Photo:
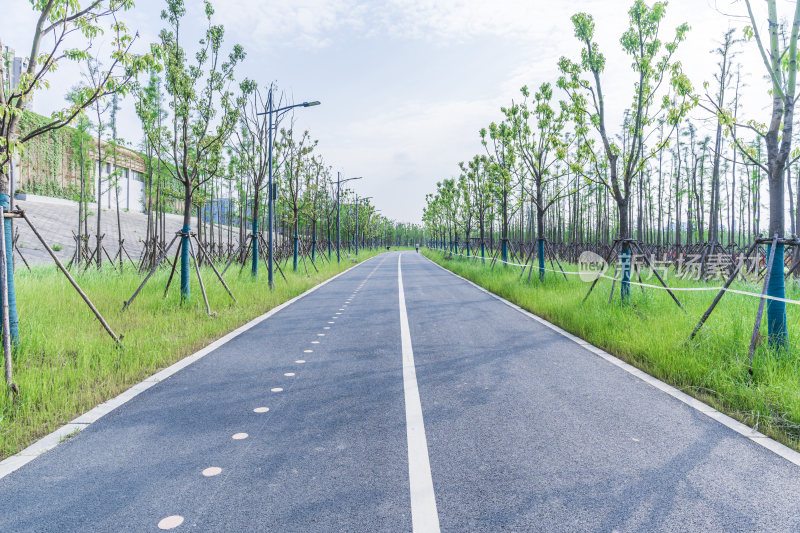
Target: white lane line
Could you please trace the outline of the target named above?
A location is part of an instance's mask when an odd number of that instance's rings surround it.
[[[402,254],[398,254],[398,275],[403,377],[407,432],[410,494],[412,517],[412,528],[415,533],[429,532],[438,533],[440,529],[431,472],[421,404],[418,387],[411,339],[405,302],[401,265]]]

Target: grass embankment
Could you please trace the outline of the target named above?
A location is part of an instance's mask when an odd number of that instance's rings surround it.
[[[308,261],[308,277],[301,262],[298,273],[291,273],[291,260],[284,268],[288,283],[275,271],[275,292],[269,290],[263,262],[257,281],[252,278],[248,264],[240,276],[238,265],[232,265],[224,278],[239,302],[232,301],[209,267],[201,269],[211,308],[216,313],[211,319],[207,314],[196,276],[193,269],[191,305],[181,306],[179,300],[179,281],[177,272],[166,300],[162,296],[169,272],[163,269],[154,275],[132,305],[124,312],[120,311],[123,301],[129,298],[143,278],[129,265],[120,275],[109,267],[73,275],[118,335],[124,335],[122,348],[117,347],[63,275],[52,266],[35,267],[32,272],[17,269],[16,285],[21,341],[14,356],[14,380],[21,390],[13,405],[7,392],[0,393],[0,459],[11,455],[89,409],[115,396],[159,370],[168,366],[272,308],[353,265],[345,255],[338,266],[334,254],[332,263],[317,261],[318,274]],[[380,252],[362,251],[358,256],[361,261]]]
[[[590,285],[571,275],[568,281],[547,271],[545,282],[539,282],[535,269],[530,284],[526,283],[527,272],[521,280],[519,267],[496,266],[493,270],[473,259],[449,258],[439,251],[423,250],[424,254],[439,264],[496,294],[536,314],[654,376],[699,399],[795,449],[800,451],[800,368],[797,355],[800,344],[800,327],[796,305],[787,305],[792,355],[779,357],[770,353],[765,342],[755,352],[752,381],[748,371],[748,351],[758,303],[758,298],[727,293],[693,341],[688,340],[690,333],[715,296],[716,292],[678,292],[678,297],[687,313],[680,311],[665,291],[632,286],[630,305],[620,304],[618,283],[614,300],[608,303],[611,280],[601,279],[587,302],[582,303]],[[672,287],[721,286],[724,281],[696,282],[677,278],[673,275],[666,280]],[[795,281],[787,284],[787,298],[800,301],[800,288]],[[735,282],[732,288],[760,293],[761,287],[753,283]],[[576,265],[564,265],[566,271],[578,271]],[[762,333],[766,335],[766,312],[762,325]],[[657,285],[658,281],[653,277],[648,283]]]

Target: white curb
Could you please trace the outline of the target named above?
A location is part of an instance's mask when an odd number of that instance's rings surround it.
[[[0,463],[0,480],[42,454],[54,448],[66,438],[84,429],[89,425],[159,382],[169,377],[215,350],[234,338],[264,321],[286,307],[355,268],[368,262],[383,254],[378,254],[358,264],[354,265],[285,302],[273,308],[201,349],[133,386],[124,392],[83,414],[14,455],[7,458]]]
[[[446,272],[465,281],[474,287],[500,301],[570,340],[614,365],[707,416],[794,464],[800,466],[800,453],[776,441],[687,394],[669,385],[576,336],[465,278],[449,270],[423,255],[429,261]]]

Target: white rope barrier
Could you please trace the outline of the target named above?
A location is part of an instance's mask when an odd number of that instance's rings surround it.
[[[749,292],[720,286],[716,287],[666,287],[637,282],[630,280],[629,284],[659,290],[670,290],[674,292],[715,292],[724,291],[741,295],[783,302],[789,304],[800,305],[800,301]],[[531,263],[523,264],[505,261],[499,258],[487,258],[491,261],[494,261],[518,267],[530,267]],[[567,275],[584,275],[588,272],[574,272],[570,271],[556,270],[544,267],[545,271],[556,273],[563,273]],[[598,271],[595,277],[619,281],[619,278],[612,277]],[[488,259],[473,255],[467,256],[460,253],[447,252],[468,259]],[[533,269],[540,270],[539,266],[533,265]]]

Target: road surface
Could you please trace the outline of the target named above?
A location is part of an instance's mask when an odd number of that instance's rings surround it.
[[[380,254],[299,300],[88,426],[84,431],[0,480],[0,531],[177,531],[392,531],[799,531],[800,523],[800,468],[447,272],[412,251]]]

